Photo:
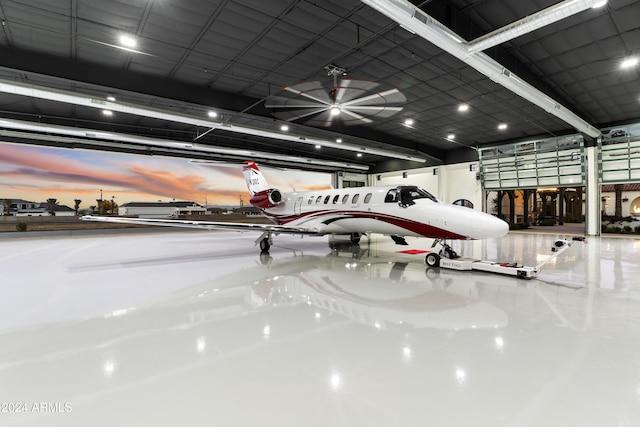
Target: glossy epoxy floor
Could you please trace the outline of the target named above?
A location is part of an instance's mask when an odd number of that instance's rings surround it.
[[[526,281],[507,276],[427,269],[422,256],[396,252],[408,249],[428,249],[429,240],[409,239],[410,247],[396,247],[389,238],[378,236],[355,247],[323,238],[277,237],[269,256],[260,256],[253,243],[255,234],[179,232],[163,234],[0,240],[0,410],[0,426],[394,426],[640,426],[640,239],[590,238],[587,244],[577,243],[546,265],[536,280]],[[536,265],[550,255],[555,235],[511,234],[502,239],[456,244],[453,249],[479,258]]]

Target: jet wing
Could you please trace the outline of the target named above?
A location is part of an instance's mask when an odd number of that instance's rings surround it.
[[[210,230],[219,229],[237,231],[248,231],[271,232],[275,234],[291,234],[314,235],[322,235],[317,230],[300,227],[294,227],[283,225],[251,223],[218,222],[168,219],[155,219],[133,218],[93,216],[86,215],[81,217],[82,220],[89,221],[132,224],[141,225],[145,225],[175,227],[203,229]]]

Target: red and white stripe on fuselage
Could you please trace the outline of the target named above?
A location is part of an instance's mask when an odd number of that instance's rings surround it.
[[[426,191],[415,186],[396,186],[362,187],[309,192],[296,192],[283,194],[277,189],[270,187],[255,162],[247,160],[242,169],[251,197],[249,201],[276,224],[302,228],[315,231],[320,234],[378,233],[391,235],[425,237],[444,239],[480,239],[490,237],[501,237],[509,231],[505,222],[492,216],[465,207],[441,203]]]
[[[276,224],[302,227],[316,230],[321,234],[377,233],[381,234],[435,238],[442,239],[478,239],[490,237],[498,237],[506,234],[504,222],[492,216],[464,207],[446,204],[427,199],[418,199],[410,206],[403,207],[397,202],[385,202],[385,196],[397,186],[382,186],[308,192],[297,192],[285,194],[281,204],[273,207],[261,209],[264,214]]]

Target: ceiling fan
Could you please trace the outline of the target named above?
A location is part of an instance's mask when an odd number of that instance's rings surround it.
[[[303,82],[284,87],[285,92],[281,95],[268,97],[265,102],[265,107],[271,110],[272,114],[276,117],[286,121],[304,123],[311,126],[319,126],[330,127],[335,119],[347,125],[372,123],[374,118],[388,118],[401,111],[404,107],[397,105],[406,102],[406,97],[397,89],[393,89],[372,93],[380,84],[375,82],[344,78],[338,80],[338,76],[346,76],[346,70],[334,65],[325,66],[328,76],[333,76],[333,86],[329,91],[318,81]]]

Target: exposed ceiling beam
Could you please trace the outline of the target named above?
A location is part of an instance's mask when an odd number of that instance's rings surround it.
[[[482,52],[470,52],[468,48],[468,42],[432,17],[405,0],[360,0],[364,3],[377,10],[396,22],[401,26],[425,39],[469,65],[492,80],[570,125],[580,132],[584,133],[594,138],[600,136],[600,131],[552,98],[542,92],[520,78],[487,55]]]
[[[592,8],[604,5],[603,0],[566,0],[542,10],[482,36],[475,39],[467,43],[467,49],[469,53],[479,52],[531,32],[558,21]]]
[[[31,132],[37,134],[20,134],[20,138],[52,140],[50,135],[80,138],[85,141],[90,140],[103,145],[107,144],[114,148],[127,148],[122,144],[135,144],[144,146],[165,148],[191,152],[195,154],[213,154],[242,159],[250,158],[254,159],[283,161],[297,165],[312,165],[330,167],[335,169],[365,171],[370,168],[366,165],[316,159],[250,150],[243,150],[210,146],[206,145],[131,135],[113,132],[108,132],[92,129],[45,124],[9,119],[0,119],[0,129],[7,129]],[[0,136],[18,136],[0,130]]]
[[[209,129],[226,131],[301,144],[326,147],[340,150],[425,163],[427,159],[419,153],[411,154],[395,150],[388,150],[360,145],[354,145],[312,137],[268,130],[233,124],[228,122],[209,120],[196,116],[136,104],[117,101],[111,101],[85,94],[50,88],[33,84],[21,83],[0,78],[0,92],[65,103],[92,108],[114,111],[139,116],[192,125]]]

